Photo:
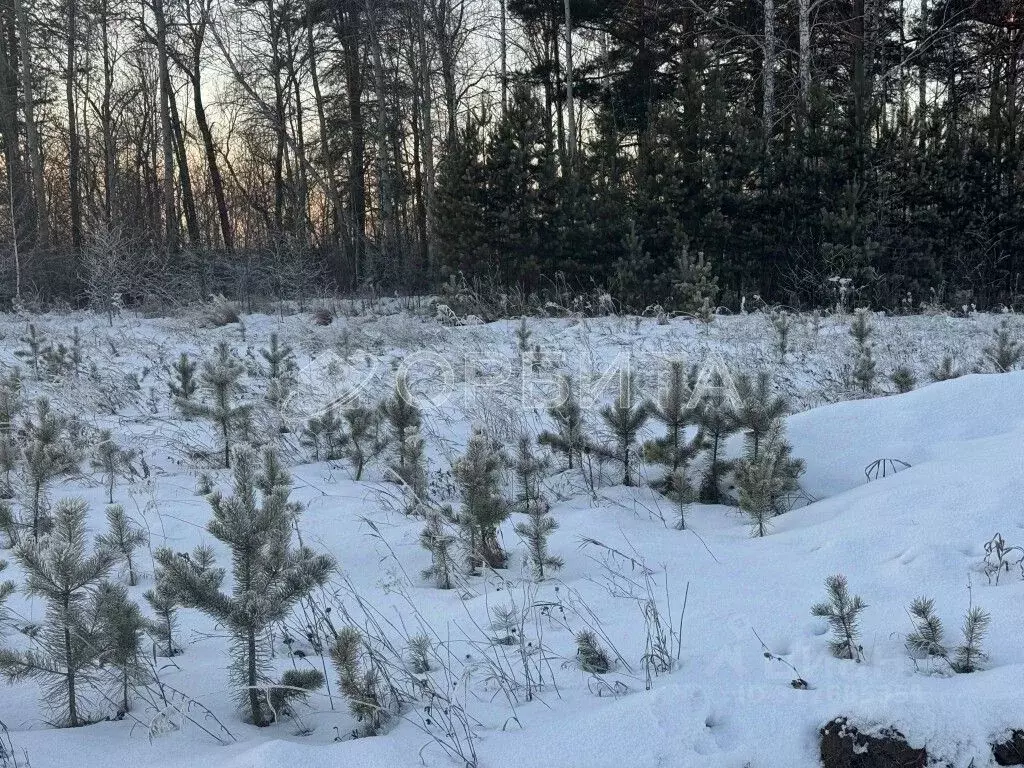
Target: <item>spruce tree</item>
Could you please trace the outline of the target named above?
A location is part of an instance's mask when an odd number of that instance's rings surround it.
[[[452,588],[455,563],[452,551],[457,538],[451,533],[450,522],[454,517],[454,513],[449,507],[441,509],[430,509],[426,515],[426,523],[419,537],[420,545],[431,554],[431,565],[423,571],[423,577],[433,581],[438,588],[445,590]]]
[[[422,425],[422,416],[409,387],[408,378],[404,374],[399,376],[396,380],[392,396],[381,403],[380,411],[388,427],[390,442],[395,448],[396,458],[399,468],[404,468],[407,458],[404,452],[404,444],[407,431],[411,428],[419,429]]]
[[[130,477],[134,471],[133,462],[136,454],[134,450],[124,449],[115,442],[109,430],[102,430],[99,436],[100,440],[94,450],[94,454],[90,461],[91,467],[101,474],[107,492],[109,505],[114,503],[114,491],[118,477]]]
[[[691,379],[681,361],[672,361],[669,368],[667,384],[661,391],[657,399],[648,402],[647,409],[651,417],[665,426],[665,435],[647,442],[643,448],[646,459],[664,465],[667,473],[660,483],[662,490],[668,490],[673,483],[673,475],[684,469],[703,447],[704,436],[699,427],[691,439],[687,439],[685,430],[697,422],[698,410],[696,403],[692,402],[693,391],[690,383]]]
[[[626,370],[619,373],[619,382],[617,394],[613,403],[601,409],[600,414],[614,441],[613,447],[595,446],[597,451],[620,462],[623,467],[622,485],[633,486],[632,469],[638,435],[649,417],[646,403],[639,398],[636,385],[632,373]]]
[[[753,380],[744,374],[737,377],[735,387],[740,399],[731,410],[731,416],[736,430],[745,432],[750,450],[751,458],[756,461],[758,457],[761,442],[769,432],[776,428],[782,418],[788,411],[788,404],[784,397],[774,395],[771,390],[770,375],[765,371],[760,371]]]
[[[860,662],[862,658],[862,648],[858,641],[859,635],[859,615],[866,606],[859,596],[850,596],[845,576],[838,574],[829,577],[825,582],[828,593],[828,601],[816,604],[812,608],[812,615],[827,619],[834,635],[829,645],[834,656],[841,659],[848,659]]]
[[[560,392],[558,401],[547,408],[556,431],[542,431],[538,437],[538,442],[542,445],[548,446],[551,450],[566,457],[569,470],[574,469],[574,459],[582,460],[582,454],[586,444],[583,425],[583,414],[576,394],[573,379],[568,375],[563,375],[560,381]]]
[[[252,409],[252,405],[239,402],[240,390],[240,381],[245,369],[231,354],[228,342],[219,342],[216,351],[216,357],[203,363],[200,381],[207,394],[208,402],[203,403],[181,399],[177,400],[180,408],[187,414],[209,419],[219,430],[223,448],[223,457],[225,466],[230,467],[234,433],[243,426]]]
[[[225,570],[208,565],[209,555],[197,550],[191,558],[184,558],[165,548],[158,550],[155,556],[167,589],[186,607],[199,609],[226,627],[232,634],[234,643],[231,679],[247,705],[252,722],[258,726],[268,725],[267,703],[260,690],[268,681],[265,641],[266,629],[286,618],[294,606],[314,588],[325,584],[333,567],[332,558],[290,545],[294,515],[288,501],[288,488],[274,484],[272,492],[257,499],[258,480],[255,454],[244,448],[235,452],[233,496],[225,497],[216,491],[209,498],[213,516],[207,527],[209,533],[228,546],[232,554],[232,593],[221,591]]]
[[[737,430],[733,405],[728,399],[725,382],[721,374],[716,371],[712,376],[709,386],[701,395],[698,407],[698,422],[705,437],[705,442],[709,454],[700,487],[699,494],[701,501],[712,504],[720,503],[722,499],[720,484],[722,475],[730,469],[732,463],[722,458],[721,453],[725,440]]]
[[[504,568],[507,561],[507,555],[498,541],[498,528],[509,517],[510,507],[501,490],[501,473],[504,461],[500,450],[491,439],[479,430],[475,430],[468,442],[465,454],[453,465],[453,474],[460,491],[462,506],[458,519],[465,535],[470,572],[483,563],[492,568]]]
[[[108,525],[108,532],[98,537],[96,541],[98,547],[109,552],[113,559],[124,563],[128,571],[128,586],[137,586],[137,577],[135,569],[135,553],[138,548],[148,543],[148,537],[146,533],[139,525],[129,518],[121,505],[112,504],[107,507],[106,514]]]
[[[170,393],[175,402],[179,404],[191,402],[193,395],[197,392],[198,385],[196,378],[197,365],[189,357],[186,353],[182,352],[173,366],[172,372],[175,377],[167,383]]]
[[[142,650],[142,639],[146,624],[138,605],[129,598],[126,588],[122,585],[104,582],[98,588],[95,599],[99,622],[99,636],[102,642],[101,663],[113,668],[117,676],[117,684],[120,700],[118,719],[130,710],[130,692],[132,688],[145,680],[147,671]]]
[[[96,619],[95,591],[112,566],[112,557],[102,549],[87,553],[85,522],[88,507],[83,500],[63,499],[55,505],[52,531],[43,539],[25,539],[16,550],[16,557],[26,575],[25,591],[27,595],[41,597],[46,603],[47,619],[33,649],[24,651],[0,650],[0,671],[10,680],[28,678],[41,680],[47,702],[59,714],[56,720],[74,728],[86,722],[79,700],[80,688],[88,674],[99,663],[104,645],[100,623]]]

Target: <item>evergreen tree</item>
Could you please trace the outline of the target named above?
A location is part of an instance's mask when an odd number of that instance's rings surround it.
[[[381,434],[381,411],[363,406],[358,402],[345,409],[343,414],[347,430],[342,447],[342,455],[350,461],[355,472],[355,480],[361,480],[366,466],[385,451],[387,442]],[[414,446],[405,444],[405,432],[396,452],[397,459],[396,470],[403,474],[412,460],[408,453]],[[393,432],[396,422],[391,421],[392,416],[400,421],[410,415],[399,416],[397,410],[391,410],[390,406],[383,412],[393,414],[388,419]],[[418,420],[415,424],[411,424],[405,429],[414,430],[418,428]]]
[[[31,514],[33,535],[36,539],[43,532],[42,526],[45,521],[46,489],[53,480],[76,469],[78,465],[79,456],[70,433],[71,421],[52,410],[47,398],[39,398],[36,402],[35,416],[25,421],[24,430],[26,440],[24,452],[24,465],[25,483],[28,489],[28,506]]]
[[[600,645],[595,634],[587,629],[578,633],[575,638],[577,646],[577,658],[581,671],[593,674],[603,674],[609,671],[611,667],[611,662],[606,651]]]
[[[517,523],[514,530],[526,543],[532,568],[536,579],[541,582],[550,572],[560,570],[564,564],[562,558],[549,554],[548,541],[550,536],[558,527],[558,522],[549,514],[549,506],[546,500],[539,498],[525,511],[529,521]]]
[[[15,584],[8,580],[0,580],[0,635],[2,635],[2,631],[7,624],[9,618],[7,612],[5,605],[6,601],[15,590]],[[0,574],[8,567],[8,563],[4,560],[0,560]]]
[[[286,670],[278,683],[269,689],[269,700],[268,704],[273,721],[278,721],[284,716],[295,716],[294,706],[296,702],[305,701],[309,694],[323,687],[325,680],[323,673],[314,668]]]
[[[15,420],[22,410],[21,389],[21,380],[16,370],[0,380],[0,436],[9,436],[13,429]]]
[[[788,411],[788,404],[784,397],[772,395],[769,373],[761,370],[753,381],[748,375],[738,375],[735,385],[740,401],[732,408],[731,415],[736,431],[746,431],[752,461],[757,460],[761,443],[767,434],[778,427],[781,419]]]
[[[715,372],[711,377],[710,386],[701,393],[698,408],[698,422],[704,434],[709,456],[700,487],[700,499],[705,503],[716,504],[721,502],[722,496],[720,485],[722,475],[730,469],[732,463],[720,457],[725,440],[736,431],[737,425],[733,417],[734,407],[728,396],[726,384],[720,372]]]
[[[538,437],[539,443],[566,457],[569,470],[573,469],[575,458],[581,462],[586,440],[583,429],[583,417],[572,378],[565,374],[560,381],[560,392],[558,401],[548,407],[548,413],[555,427],[555,431],[542,431]]]
[[[227,342],[220,342],[217,347],[216,356],[213,360],[204,361],[200,377],[200,381],[208,396],[208,402],[202,403],[179,398],[178,405],[187,414],[209,419],[219,429],[223,448],[224,465],[230,467],[234,433],[248,420],[252,405],[238,402],[240,394],[240,379],[244,373],[244,367],[232,356]]]
[[[982,644],[990,623],[990,614],[978,607],[972,607],[966,614],[962,628],[963,642],[955,648],[951,668],[958,673],[971,673],[977,671],[987,658],[982,648]]]
[[[909,634],[906,641],[907,649],[913,654],[934,657],[946,658],[947,650],[944,644],[944,630],[941,620],[934,614],[934,600],[928,598],[918,597],[912,603],[909,610],[915,626],[914,631]]]
[[[376,668],[373,663],[364,664],[363,658],[365,654],[363,650],[364,640],[359,630],[353,627],[343,627],[336,636],[330,650],[330,656],[338,673],[340,689],[349,701],[350,710],[357,720],[363,723],[365,735],[376,735],[390,718],[390,712],[386,703],[386,697]]]
[[[174,378],[169,381],[168,385],[171,396],[177,403],[190,402],[198,387],[196,376],[197,365],[189,357],[186,353],[182,352],[173,367]]]
[[[465,454],[453,466],[453,474],[460,491],[462,502],[459,521],[464,532],[470,570],[475,571],[482,563],[492,568],[504,568],[507,561],[507,555],[498,541],[498,528],[509,517],[510,507],[501,490],[501,471],[504,463],[502,454],[492,440],[479,430],[475,430],[468,442]]]
[[[134,564],[135,552],[138,548],[148,543],[148,537],[145,531],[136,523],[128,517],[122,505],[112,505],[106,508],[106,516],[108,524],[108,532],[98,537],[96,542],[98,547],[107,551],[114,560],[124,562],[128,570],[128,580],[129,586],[137,586],[137,577]]]
[[[993,330],[993,339],[991,345],[985,347],[983,351],[984,357],[997,372],[1007,372],[1013,369],[1024,355],[1024,347],[1013,338],[1013,332],[1008,320],[1004,318],[1000,323],[998,327]]]
[[[267,364],[265,372],[268,381],[267,400],[274,408],[280,408],[286,401],[292,390],[292,384],[297,366],[293,349],[285,342],[281,342],[277,333],[272,332],[269,339],[269,347],[261,349],[260,353]]]
[[[41,374],[41,369],[44,358],[44,353],[50,347],[45,333],[37,328],[34,323],[29,323],[25,334],[19,340],[27,348],[15,350],[15,356],[30,363],[34,377],[38,380]]]
[[[870,320],[870,314],[867,309],[859,308],[856,312],[849,332],[851,337],[855,340],[856,348],[853,377],[863,392],[870,392],[874,383],[876,366],[873,358],[872,345],[870,340],[874,330]]]
[[[124,586],[103,581],[99,587],[95,598],[99,621],[99,636],[102,642],[101,662],[112,667],[116,671],[120,702],[118,719],[130,710],[130,692],[132,688],[145,680],[147,670],[143,661],[142,638],[146,624],[138,605],[130,599]]]
[[[409,387],[408,379],[403,374],[397,378],[392,396],[381,403],[380,410],[387,424],[391,444],[395,446],[398,468],[403,469],[408,458],[404,452],[405,438],[409,429],[419,429],[422,425],[422,416]]]
[[[837,574],[825,580],[829,601],[816,604],[812,607],[812,615],[828,619],[834,637],[830,642],[831,651],[837,658],[854,660],[858,662],[862,660],[862,647],[858,644],[859,632],[859,615],[866,606],[859,596],[850,596],[845,576]]]
[[[156,586],[144,593],[144,597],[156,617],[147,621],[147,629],[156,643],[155,653],[167,657],[172,657],[181,652],[174,640],[174,635],[177,625],[177,613],[179,604],[173,592],[168,585],[167,579],[163,575],[162,570],[158,568],[155,576]]]
[[[11,480],[12,473],[18,468],[21,458],[21,451],[12,436],[0,433],[0,500],[12,499],[14,495],[14,487]]]
[[[225,626],[234,637],[232,680],[247,703],[252,722],[258,726],[268,725],[267,704],[259,689],[267,683],[266,649],[263,645],[267,627],[285,619],[293,607],[314,588],[325,584],[333,567],[332,558],[291,546],[293,515],[288,503],[288,489],[275,484],[273,492],[257,500],[256,458],[248,449],[239,449],[235,455],[233,496],[225,497],[216,492],[208,498],[214,515],[206,527],[210,534],[228,546],[232,554],[232,593],[220,591],[226,571],[205,564],[209,556],[197,551],[192,558],[183,558],[164,548],[156,552],[156,561],[162,570],[163,582],[183,606],[200,609]]]
[[[447,507],[443,509],[432,509],[427,512],[425,525],[419,537],[420,545],[431,554],[431,565],[423,571],[424,578],[433,580],[438,588],[445,590],[452,588],[455,564],[452,552],[456,539],[450,531],[450,522],[454,516],[453,511]]]
[[[318,462],[322,460],[331,461],[337,460],[343,457],[343,448],[347,440],[342,419],[338,417],[336,410],[332,404],[326,408],[321,414],[310,418],[303,429],[299,439],[301,444],[308,449],[312,450],[314,462]]]
[[[93,456],[90,462],[91,467],[102,475],[107,492],[109,505],[114,503],[114,491],[116,483],[118,477],[130,477],[134,472],[133,461],[136,454],[134,450],[124,449],[115,442],[109,430],[101,430],[100,435],[100,442],[96,445]]]
[[[513,501],[514,511],[521,512],[529,514],[532,507],[538,502],[542,500],[541,481],[542,474],[549,466],[548,457],[537,456],[532,449],[532,442],[526,433],[520,435],[517,445],[517,449],[512,464],[515,480],[515,493]]]
[[[613,458],[623,465],[623,486],[633,486],[632,465],[638,435],[649,417],[646,403],[639,398],[632,372],[622,371],[619,376],[619,384],[615,402],[602,408],[600,414],[614,440],[614,447],[610,449],[604,446],[596,446],[598,452]]]
[[[698,406],[692,401],[693,395],[691,377],[687,374],[681,361],[672,361],[669,368],[667,384],[660,392],[657,400],[648,401],[647,410],[651,417],[665,426],[665,436],[648,441],[644,447],[645,458],[666,466],[666,474],[659,484],[665,491],[673,485],[673,477],[686,467],[703,447],[704,435],[698,427],[693,437],[688,440],[685,433],[687,428],[696,424],[698,417]]]
[[[901,394],[913,391],[916,385],[916,379],[912,371],[905,366],[899,366],[890,374],[890,379],[895,387],[897,392]]]
[[[672,292],[677,307],[682,313],[697,317],[706,323],[712,308],[716,302],[719,291],[718,282],[710,263],[700,251],[695,256],[690,253],[689,239],[678,224],[673,240],[674,268],[672,275]]]
[[[11,680],[29,678],[41,680],[47,702],[59,715],[54,719],[73,728],[86,723],[79,699],[81,685],[100,660],[104,644],[101,628],[96,617],[95,591],[112,566],[111,556],[103,550],[87,553],[85,523],[88,505],[82,500],[63,499],[55,505],[52,531],[43,539],[26,539],[16,549],[16,558],[26,574],[25,593],[40,597],[46,602],[47,619],[33,649],[24,651],[0,650],[0,671]]]
[[[942,360],[929,374],[932,381],[937,382],[954,379],[960,376],[961,372],[955,368],[953,358],[947,355]]]
[[[401,482],[409,497],[407,513],[412,514],[417,510],[425,497],[427,489],[427,462],[425,452],[425,443],[417,427],[408,428],[399,452],[404,460],[392,466],[392,470]]]
[[[786,495],[797,489],[797,480],[805,468],[802,460],[790,458],[790,446],[784,441],[781,424],[775,424],[765,437],[757,454],[755,444],[748,448],[747,456],[737,464],[735,473],[739,494],[739,507],[751,517],[754,534],[759,537],[766,535],[771,518],[783,511],[782,503]]]

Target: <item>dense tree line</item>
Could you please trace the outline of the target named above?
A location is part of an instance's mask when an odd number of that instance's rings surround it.
[[[988,306],[1016,301],[1024,229],[1020,196],[1022,8],[1010,0],[786,0],[284,0],[0,0],[0,129],[8,203],[0,213],[0,300],[62,297],[98,301],[162,291],[168,295],[310,292],[329,284],[340,290],[423,291],[456,276],[494,288],[549,296],[561,285],[576,291],[605,290],[627,305],[680,308],[682,290],[706,265],[717,279],[717,303],[735,307],[744,295],[803,306],[835,302],[838,277],[851,280],[860,302],[896,308],[931,301]]]

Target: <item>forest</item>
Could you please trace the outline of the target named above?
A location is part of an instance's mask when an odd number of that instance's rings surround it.
[[[75,306],[269,296],[425,294],[451,289],[561,304],[566,296],[610,296],[622,308],[691,313],[705,303],[734,310],[753,299],[800,308],[829,306],[845,293],[874,308],[917,312],[924,305],[986,309],[1019,305],[1022,242],[1020,65],[1024,8],[1006,0],[506,0],[0,0],[0,134],[6,204],[0,204],[0,303],[39,307],[59,300]]]

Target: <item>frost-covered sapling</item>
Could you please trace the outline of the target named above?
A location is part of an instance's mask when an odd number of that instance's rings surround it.
[[[666,385],[657,398],[646,405],[651,417],[665,426],[665,436],[648,441],[644,446],[645,458],[666,466],[666,476],[659,482],[664,490],[673,484],[673,477],[678,471],[683,471],[703,447],[704,434],[698,427],[692,439],[687,439],[685,430],[697,423],[698,411],[697,404],[693,400],[692,377],[687,374],[681,361],[673,361],[670,365]]]
[[[0,546],[0,548],[9,549],[19,545],[21,538],[21,525],[15,513],[13,506],[7,500],[0,500],[0,531],[4,536],[6,540]]]
[[[944,643],[944,628],[940,618],[934,613],[934,599],[919,597],[912,602],[909,611],[915,628],[907,637],[906,646],[911,655],[918,657],[930,657],[947,658],[948,651]]]
[[[716,371],[711,377],[709,386],[702,392],[698,408],[698,422],[704,434],[708,455],[699,491],[700,500],[706,503],[717,504],[723,499],[720,486],[721,478],[733,465],[721,455],[726,439],[737,430],[730,392],[721,373]]]
[[[28,362],[32,369],[35,380],[40,378],[42,365],[44,361],[44,354],[49,346],[45,333],[37,328],[35,324],[29,322],[25,334],[20,338],[20,342],[25,345],[24,349],[15,350],[15,356]]]
[[[266,363],[265,373],[268,383],[266,399],[275,409],[279,409],[284,405],[292,391],[295,374],[297,366],[293,349],[285,342],[280,341],[278,334],[275,332],[270,334],[269,347],[261,349],[260,353]]]
[[[957,378],[962,375],[962,372],[955,368],[953,358],[948,355],[943,357],[942,361],[934,368],[930,371],[929,375],[932,381],[937,382],[949,380]]]
[[[772,327],[775,333],[775,344],[779,357],[779,363],[785,363],[786,357],[790,347],[789,340],[790,334],[794,324],[794,315],[784,310],[776,310],[769,313],[769,317]]]
[[[388,428],[390,442],[395,447],[396,459],[399,467],[403,467],[407,457],[403,452],[404,440],[410,428],[420,428],[422,424],[422,415],[413,395],[406,375],[400,375],[396,380],[392,396],[384,400],[380,405],[380,411]]]
[[[26,437],[23,470],[28,492],[26,502],[31,515],[33,536],[39,538],[45,520],[47,488],[54,479],[70,472],[78,466],[79,454],[70,433],[71,422],[63,416],[54,412],[46,398],[40,398],[36,403],[35,415],[25,421],[24,430]]]
[[[223,446],[224,466],[230,467],[234,435],[246,422],[252,409],[251,404],[240,402],[240,380],[245,370],[239,361],[234,359],[226,342],[220,342],[217,347],[215,359],[204,361],[200,377],[200,381],[207,396],[207,402],[179,399],[177,404],[187,414],[209,419],[218,428]]]
[[[731,409],[731,415],[736,429],[744,432],[748,442],[750,458],[755,460],[759,457],[760,444],[767,434],[776,428],[782,418],[790,409],[785,398],[772,392],[769,374],[765,371],[760,371],[753,380],[748,375],[741,375],[736,378],[735,385],[739,400]]]
[[[337,671],[341,690],[348,700],[350,709],[354,717],[363,724],[364,735],[377,735],[390,718],[391,713],[386,704],[387,699],[376,668],[372,662],[364,664],[364,657],[369,655],[363,650],[364,640],[362,634],[354,627],[343,627],[338,633],[330,650],[331,659]]]
[[[531,507],[542,498],[541,481],[542,475],[548,468],[550,463],[547,456],[540,456],[535,453],[530,438],[525,434],[521,434],[517,444],[516,452],[512,462],[515,489],[513,503],[515,512],[529,513]]]
[[[99,437],[99,442],[95,447],[93,456],[90,461],[90,466],[100,474],[107,492],[109,505],[114,503],[114,492],[117,479],[131,477],[135,470],[133,464],[136,454],[134,450],[122,448],[114,440],[109,430],[101,430]]]
[[[429,636],[425,634],[418,634],[411,637],[408,642],[408,648],[407,652],[409,668],[415,674],[420,675],[425,674],[433,668],[431,658],[434,653],[433,646]]]
[[[502,493],[501,473],[504,461],[501,451],[488,436],[476,429],[468,442],[465,454],[453,464],[453,474],[460,491],[462,506],[458,518],[468,554],[468,562],[471,573],[483,563],[492,568],[504,568],[507,561],[507,555],[498,540],[498,528],[509,517],[510,505]]]
[[[597,451],[620,462],[623,467],[622,485],[633,486],[632,468],[636,453],[636,445],[639,433],[649,418],[647,404],[639,398],[635,381],[631,371],[621,371],[619,377],[618,390],[613,404],[601,408],[600,414],[613,440],[613,446],[593,446]]]
[[[964,619],[962,630],[963,640],[954,651],[950,666],[956,673],[971,673],[977,671],[988,658],[982,648],[982,644],[989,627],[991,618],[989,613],[978,607],[974,606],[969,609]]]
[[[761,537],[766,535],[771,519],[782,511],[783,499],[798,487],[798,479],[805,468],[802,460],[792,458],[790,454],[791,448],[783,438],[781,422],[771,429],[762,442],[759,453],[755,455],[751,446],[746,456],[737,463],[735,472],[740,508],[751,517],[754,535]]]
[[[575,458],[582,462],[582,454],[586,444],[586,440],[583,429],[583,414],[576,393],[574,383],[570,376],[566,375],[560,379],[559,399],[548,407],[548,413],[555,427],[554,431],[543,430],[538,437],[538,442],[548,447],[556,453],[566,457],[569,470],[573,469]]]
[[[407,496],[407,514],[413,514],[422,506],[427,490],[427,469],[426,446],[418,427],[409,427],[398,452],[403,456],[403,461],[393,464],[391,469],[395,477],[400,481]]]
[[[866,606],[859,596],[850,596],[846,577],[840,574],[828,577],[825,582],[828,593],[828,601],[815,604],[812,608],[812,615],[827,619],[832,631],[833,637],[829,644],[832,653],[836,658],[853,660],[860,662],[863,658],[863,649],[859,642],[859,616]]]
[[[419,537],[420,545],[431,554],[431,565],[423,571],[424,578],[432,580],[439,589],[445,590],[453,588],[453,578],[455,571],[455,561],[453,550],[457,539],[450,530],[454,514],[450,507],[428,510],[426,517],[426,523]]]
[[[983,355],[986,361],[993,367],[996,372],[1007,372],[1013,369],[1024,355],[1024,347],[1013,338],[1013,330],[1005,317],[993,331],[992,343],[983,349]]]
[[[180,407],[182,403],[190,403],[199,386],[196,378],[197,364],[183,351],[172,367],[173,378],[167,383],[171,396]]]
[[[16,550],[16,558],[26,574],[25,591],[27,595],[42,598],[46,604],[46,621],[31,650],[22,651],[0,649],[0,670],[9,680],[36,679],[42,681],[45,698],[56,714],[55,721],[74,728],[88,721],[80,708],[79,691],[100,660],[104,644],[100,625],[96,620],[95,594],[100,582],[108,574],[113,562],[111,556],[103,550],[87,552],[85,522],[88,507],[83,500],[63,499],[55,505],[52,531],[43,539],[25,539]]]
[[[177,599],[162,576],[162,572],[158,567],[156,575],[156,586],[143,594],[155,616],[147,622],[147,629],[156,644],[155,653],[168,658],[177,655],[180,651],[174,640],[174,636],[177,625],[177,613],[179,605]]]
[[[252,722],[259,727],[269,724],[266,699],[260,690],[269,682],[265,644],[267,628],[286,618],[294,606],[313,589],[326,583],[333,566],[331,558],[291,544],[295,512],[288,503],[288,489],[276,484],[272,492],[257,499],[258,480],[255,455],[246,448],[235,452],[233,496],[225,497],[216,491],[209,498],[213,516],[207,527],[208,532],[228,547],[232,554],[232,592],[221,591],[226,571],[206,564],[209,555],[198,551],[189,559],[164,548],[156,551],[155,558],[162,571],[162,581],[183,606],[197,608],[221,623],[233,636],[231,677],[241,699],[246,702]]]
[[[312,451],[313,461],[318,462],[322,460],[333,461],[342,458],[346,438],[343,421],[338,416],[335,408],[332,404],[317,416],[312,417],[308,420],[299,437],[301,445]]]
[[[352,465],[355,475],[355,480],[360,480],[367,465],[381,455],[386,448],[387,442],[381,434],[381,416],[379,411],[367,407],[357,402],[344,410],[343,416],[347,428],[341,453]],[[406,463],[411,460],[406,452],[409,448],[402,440],[396,451],[398,470],[404,471]],[[407,429],[415,429],[416,425],[411,424]]]
[[[311,667],[302,669],[293,669],[285,671],[277,684],[270,686],[269,691],[269,707],[272,721],[280,721],[284,716],[295,717],[297,712],[294,708],[297,703],[306,701],[310,693],[317,691],[324,686],[325,680],[323,673]]]
[[[526,515],[529,520],[515,524],[514,531],[526,542],[530,563],[535,577],[542,581],[547,573],[560,569],[563,565],[562,559],[549,553],[548,548],[549,535],[558,527],[557,521],[549,514],[549,506],[540,487],[540,475],[547,465],[545,459],[534,454],[531,441],[526,434],[520,436],[513,464],[517,490],[514,502],[515,510]]]
[[[917,383],[916,378],[911,370],[905,366],[898,366],[890,375],[890,379],[896,389],[897,393],[903,394],[914,390]]]
[[[592,631],[584,630],[577,634],[575,638],[577,647],[577,661],[582,671],[593,674],[604,674],[610,670],[611,664],[608,654],[600,645],[596,636]]]
[[[146,533],[139,525],[129,518],[121,505],[109,505],[106,510],[108,529],[107,533],[97,537],[96,545],[108,551],[115,561],[123,562],[128,570],[128,586],[137,586],[137,576],[135,568],[135,554],[137,549],[145,545],[149,541]]]
[[[21,450],[11,435],[0,433],[0,500],[10,499],[14,497],[14,487],[12,483],[12,473],[18,468],[21,457]]]
[[[143,659],[142,638],[147,625],[138,605],[130,599],[124,586],[103,581],[96,593],[96,606],[102,643],[101,663],[112,668],[116,672],[120,703],[118,718],[130,710],[130,691],[137,685],[145,681],[148,671]]]
[[[876,365],[873,358],[872,344],[870,340],[873,333],[869,310],[860,307],[856,312],[849,332],[851,337],[855,340],[856,348],[853,370],[853,378],[862,391],[870,392],[874,383],[876,372]]]

